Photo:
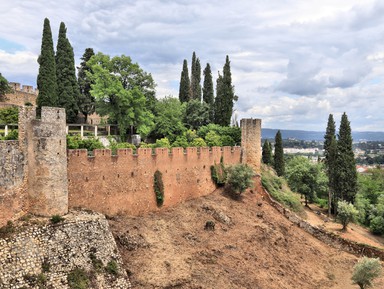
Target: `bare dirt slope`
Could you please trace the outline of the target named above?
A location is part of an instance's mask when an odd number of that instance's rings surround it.
[[[358,258],[352,255],[335,249],[321,242],[292,224],[262,199],[261,195],[249,192],[245,193],[241,201],[234,201],[218,191],[208,196],[189,201],[162,212],[141,217],[120,217],[109,221],[134,288],[242,288],[263,289],[306,288],[310,289],[325,288],[342,289],[359,288],[350,281],[352,268]],[[206,222],[211,220],[215,222],[215,231],[204,230]],[[374,288],[384,288],[384,277],[376,282]]]

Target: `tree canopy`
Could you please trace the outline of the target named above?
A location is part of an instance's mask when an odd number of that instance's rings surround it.
[[[183,62],[183,67],[182,69],[180,82],[179,91],[179,98],[180,102],[186,102],[190,99],[189,94],[190,96],[190,81],[189,77],[187,60],[185,58]]]
[[[1,73],[0,74],[0,96],[5,95],[7,93],[11,92],[11,89],[8,82],[6,78],[3,77]]]
[[[136,132],[144,136],[148,135],[154,125],[153,120],[154,116],[146,107],[147,100],[146,95],[151,94],[154,90],[155,84],[150,73],[143,71],[137,63],[133,63],[130,57],[124,55],[111,58],[107,55],[99,53],[91,57],[88,63],[93,73],[87,72],[88,77],[93,81],[91,93],[96,99],[96,110],[101,116],[108,115],[110,119],[118,124],[121,137],[125,139],[129,128],[131,133]]]
[[[282,137],[280,130],[277,131],[275,138],[275,142],[274,161],[273,166],[278,176],[283,176],[285,172],[284,152],[283,150]]]

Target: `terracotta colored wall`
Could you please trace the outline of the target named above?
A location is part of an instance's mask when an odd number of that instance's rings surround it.
[[[94,157],[87,157],[87,150],[68,150],[68,159],[69,207],[81,207],[91,209],[109,215],[124,213],[131,215],[135,215],[158,210],[153,185],[153,177],[156,170],[162,172],[165,191],[165,198],[163,207],[168,207],[185,200],[209,194],[216,189],[211,179],[210,166],[219,162],[222,155],[225,164],[233,164],[240,163],[241,147],[215,147],[210,150],[206,148],[187,148],[184,152],[183,148],[173,148],[170,155],[168,149],[160,148],[156,149],[153,155],[151,149],[137,149],[137,155],[133,155],[131,149],[122,149],[118,150],[117,156],[111,156],[111,150],[94,150]]]

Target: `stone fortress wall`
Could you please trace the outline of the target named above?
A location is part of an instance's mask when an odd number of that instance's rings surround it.
[[[153,186],[155,170],[159,170],[163,177],[165,198],[163,207],[171,206],[185,200],[209,194],[216,189],[212,181],[210,167],[222,159],[225,164],[248,163],[250,157],[242,159],[242,155],[249,156],[243,149],[257,146],[256,151],[260,149],[260,121],[250,121],[246,141],[242,143],[243,148],[238,147],[188,148],[174,148],[170,151],[159,147],[153,153],[151,149],[138,149],[136,155],[129,149],[119,149],[116,156],[112,156],[110,150],[94,150],[94,157],[88,157],[86,150],[66,150],[65,109],[42,107],[41,119],[36,119],[35,108],[22,106],[19,113],[19,141],[0,141],[0,226],[27,213],[45,216],[67,213],[69,208],[80,207],[97,211],[109,215],[121,213],[135,215],[158,210]],[[253,164],[259,174],[260,162],[260,152],[255,154],[258,159]]]
[[[38,93],[38,90],[33,88],[33,86],[25,85],[21,85],[20,83],[10,82],[9,84],[13,91],[12,92],[0,97],[0,108],[4,107],[15,106],[19,106],[19,107],[23,106],[27,103],[29,103],[33,105],[36,105],[36,101]]]

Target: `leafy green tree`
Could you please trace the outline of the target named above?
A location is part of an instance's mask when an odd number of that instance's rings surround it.
[[[364,289],[373,286],[373,280],[377,278],[381,275],[382,269],[380,261],[378,258],[374,258],[362,257],[354,267],[353,270],[352,280],[354,284],[360,285],[360,289]]]
[[[273,166],[278,176],[283,176],[285,172],[285,167],[284,154],[282,140],[282,136],[280,130],[277,131],[275,138],[275,144],[274,159]]]
[[[172,147],[181,147],[185,148],[191,145],[189,144],[187,139],[186,136],[182,135],[183,136],[177,136],[175,141],[172,143]]]
[[[43,106],[57,106],[57,89],[56,72],[56,68],[55,55],[53,45],[52,34],[49,20],[45,17],[43,31],[41,48],[41,52],[38,58],[39,70],[37,80],[37,86],[39,93],[37,99],[37,105],[39,109]]]
[[[197,132],[198,136],[199,136],[205,139],[206,135],[211,131],[212,131],[219,135],[224,146],[225,145],[240,145],[241,141],[241,129],[238,127],[234,127],[222,126],[215,124],[210,123],[207,126],[203,126],[199,128]]]
[[[1,73],[0,74],[0,96],[4,95],[12,91],[6,78],[3,77]]]
[[[349,203],[346,201],[339,201],[337,206],[338,210],[337,218],[343,226],[343,228],[341,228],[345,231],[347,229],[347,225],[351,222],[354,221],[358,213],[357,209],[352,205],[354,204]]]
[[[174,142],[178,136],[182,135],[183,132],[187,130],[183,123],[183,118],[185,114],[185,106],[176,98],[170,97],[166,97],[159,100],[156,106],[155,113],[155,125],[153,130],[151,134],[155,139],[166,137],[172,142]]]
[[[305,205],[308,206],[308,201],[313,202],[316,197],[316,188],[317,180],[319,172],[316,166],[310,162],[307,158],[299,156],[300,157],[294,157],[288,161],[285,172],[285,176],[291,189],[295,191],[305,197]]]
[[[67,30],[64,23],[61,22],[60,26],[56,52],[56,67],[57,89],[58,100],[57,101],[57,106],[65,108],[66,112],[67,122],[71,123],[76,122],[78,112],[78,108],[77,104],[80,92],[78,83],[76,78],[76,74],[73,49],[66,35]]]
[[[201,101],[201,83],[200,85],[201,79],[201,67],[199,58],[197,58],[195,52],[193,52],[192,59],[191,71],[191,75],[190,100],[196,100]]]
[[[209,62],[206,66],[203,73],[204,75],[203,90],[203,101],[208,104],[209,108],[209,118],[210,122],[214,122],[214,91],[212,75],[212,74]]]
[[[102,116],[108,115],[110,119],[118,124],[120,134],[123,140],[125,139],[128,131],[140,133],[144,137],[148,135],[154,125],[153,120],[154,116],[146,107],[147,98],[144,93],[153,91],[155,85],[151,75],[143,71],[137,63],[133,63],[130,57],[124,55],[111,58],[107,55],[99,53],[90,58],[88,65],[92,68],[92,73],[86,73],[93,83],[91,93],[96,99],[96,111]]]
[[[194,139],[193,140],[190,144],[191,147],[206,147],[208,146],[206,142],[204,141],[205,140],[199,137],[198,137]]]
[[[209,119],[209,105],[203,102],[202,104],[199,100],[193,99],[189,101],[188,101],[186,105],[186,108],[184,118],[184,123],[187,128],[192,129],[198,129],[202,126],[209,124],[210,120]]]
[[[234,165],[227,168],[227,179],[226,183],[232,191],[233,192],[239,194],[243,193],[247,188],[251,188],[253,184],[253,177],[255,174],[252,169],[252,168],[245,164],[236,164],[238,165]]]
[[[17,124],[18,122],[18,115],[19,111],[18,107],[6,107],[8,108],[4,108],[0,109],[0,124]]]
[[[342,116],[340,126],[338,137],[337,148],[337,154],[335,170],[336,170],[335,192],[338,196],[337,199],[344,200],[353,203],[357,192],[357,174],[352,144],[352,139],[350,123],[345,112]]]
[[[165,138],[157,139],[154,145],[152,146],[155,148],[171,148],[171,145],[169,140],[167,139],[169,138],[163,137]]]
[[[272,163],[272,148],[270,142],[267,140],[265,140],[265,141],[262,148],[262,160],[264,164],[271,165]]]
[[[336,212],[336,205],[338,200],[337,198],[337,194],[335,194],[337,173],[336,165],[337,155],[337,142],[335,132],[336,134],[335,124],[332,113],[330,114],[328,120],[326,131],[324,138],[324,150],[326,170],[329,182],[328,187],[329,185],[328,206],[328,212],[330,215],[331,211]]]
[[[86,124],[88,116],[95,112],[95,98],[91,94],[91,86],[92,82],[87,75],[87,71],[91,74],[91,68],[86,64],[94,54],[95,55],[93,48],[86,48],[84,53],[81,59],[80,67],[78,67],[78,82],[80,93],[78,99],[78,103],[79,111],[83,114],[85,119]]]
[[[190,99],[189,94],[190,96],[190,82],[188,68],[187,61],[188,60],[184,59],[183,64],[183,68],[181,74],[180,84],[179,89],[179,99],[181,103],[186,102]]]
[[[215,123],[224,126],[229,126],[230,124],[234,103],[237,99],[234,93],[234,87],[232,84],[232,80],[230,67],[230,63],[228,55],[226,57],[226,62],[223,68],[223,76],[219,75],[217,80],[216,97],[214,107],[214,111]]]
[[[209,131],[205,137],[205,140],[208,146],[212,147],[213,146],[222,146],[221,138],[218,134],[213,131]]]

